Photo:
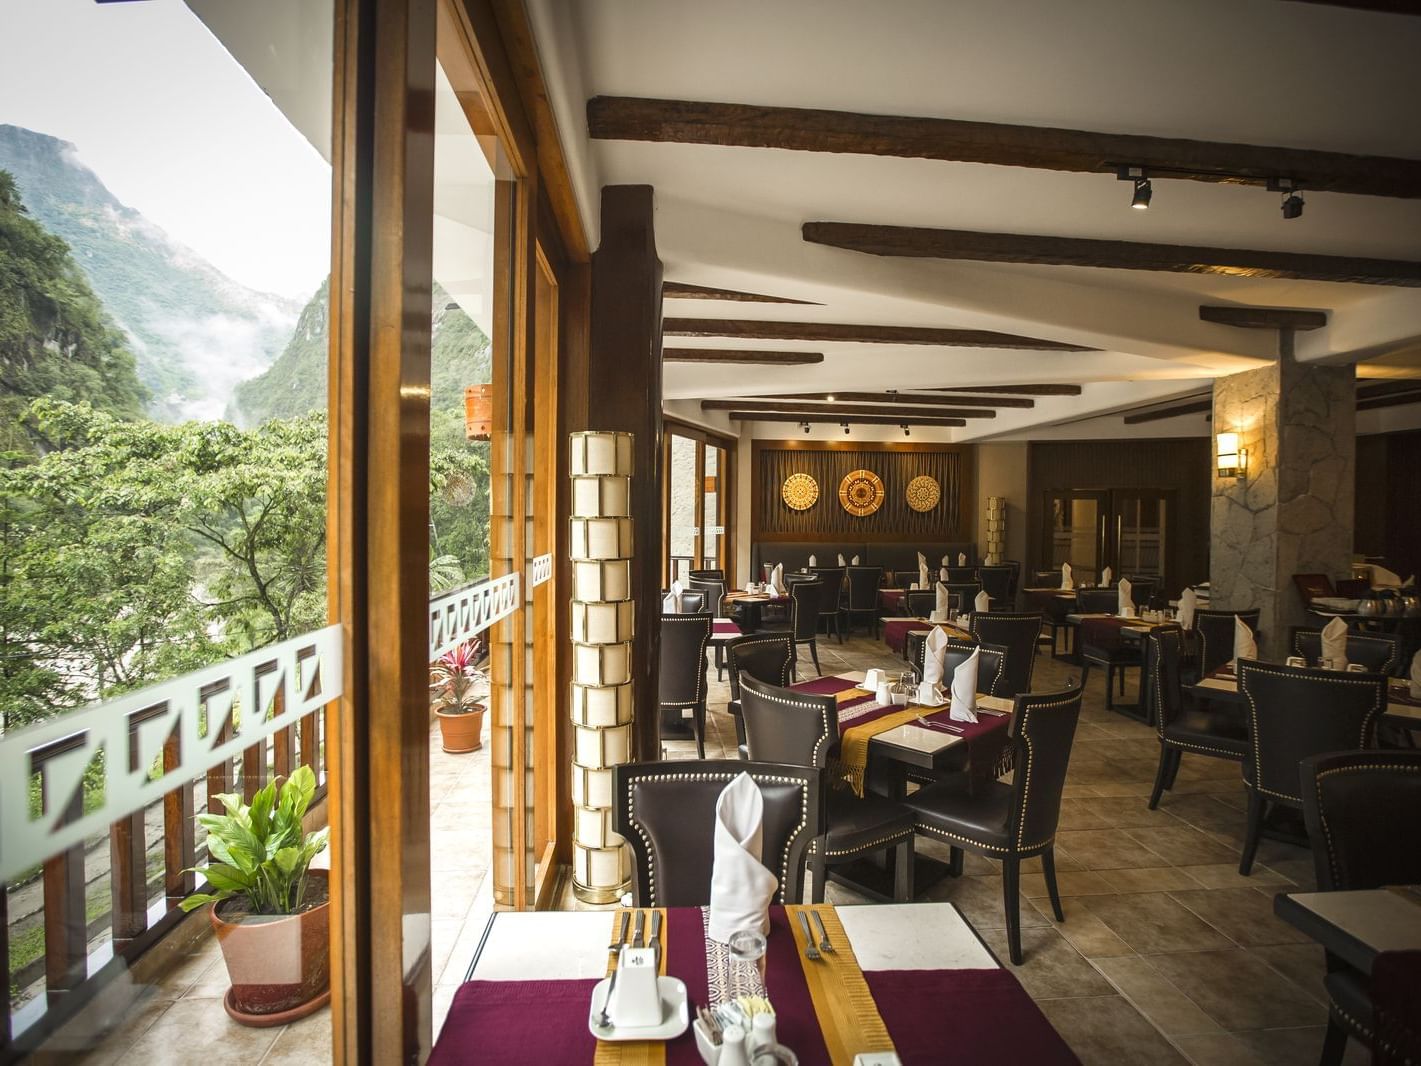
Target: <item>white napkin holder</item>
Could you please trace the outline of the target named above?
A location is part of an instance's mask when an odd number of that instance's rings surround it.
[[[916,696],[916,702],[920,705],[928,707],[938,706],[945,702],[942,694],[937,685],[931,682],[924,681],[919,684]]]
[[[911,692],[893,691],[890,695],[891,704],[895,706],[906,706],[910,700]]]
[[[646,1028],[658,1026],[663,1022],[662,1000],[658,982],[658,967],[655,949],[651,947],[635,947],[624,945],[620,951],[617,980],[608,1009],[609,1018],[616,1028]]]
[[[871,669],[865,672],[864,680],[861,687],[869,691],[876,691],[878,687],[886,682],[886,677],[885,672],[881,669]]]

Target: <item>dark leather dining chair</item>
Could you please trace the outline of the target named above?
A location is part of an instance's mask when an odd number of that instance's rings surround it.
[[[728,617],[723,600],[726,593],[726,586],[723,580],[708,578],[698,578],[693,576],[688,579],[689,590],[701,592],[706,610],[715,617]]]
[[[1078,653],[1082,666],[1081,682],[1084,687],[1087,683],[1090,670],[1094,667],[1105,670],[1105,706],[1107,710],[1114,708],[1114,679],[1118,674],[1120,694],[1124,695],[1127,671],[1132,668],[1140,670],[1142,680],[1144,676],[1144,649],[1139,645],[1125,641],[1118,631],[1112,629],[1108,643],[1101,633],[1091,637],[1092,628],[1084,625],[1077,630]],[[1140,696],[1140,706],[1145,705],[1147,697],[1143,691]]]
[[[702,613],[705,609],[705,594],[699,591],[681,592],[679,610],[667,612],[663,606],[663,613],[684,614],[695,614]],[[666,596],[670,595],[669,591],[663,590],[663,603]]]
[[[1258,637],[1260,610],[1231,611],[1208,609],[1198,609],[1195,614],[1194,627],[1197,642],[1196,657],[1200,677],[1211,674],[1234,658],[1235,618],[1240,618]]]
[[[936,590],[910,590],[905,593],[905,614],[910,617],[923,618],[928,618],[936,608]]]
[[[809,868],[813,874],[812,902],[823,902],[828,868],[887,849],[894,869],[894,899],[899,902],[910,902],[913,895],[913,816],[903,805],[868,790],[861,798],[848,788],[830,787],[826,790],[826,816],[823,836],[810,846]],[[839,743],[838,708],[836,697],[811,695],[767,684],[748,677],[742,679],[742,708],[750,760],[797,764],[823,770]]]
[[[1348,673],[1265,663],[1244,659],[1238,663],[1238,685],[1245,702],[1250,741],[1249,752],[1243,763],[1243,781],[1248,794],[1247,829],[1239,870],[1246,877],[1250,871],[1269,804],[1300,810],[1303,804],[1299,782],[1299,765],[1304,758],[1331,751],[1376,747],[1377,724],[1386,707],[1386,677],[1380,674]]]
[[[1005,648],[1003,672],[998,688],[992,695],[1011,697],[1030,691],[1035,662],[1037,643],[1042,629],[1042,618],[1039,612],[971,614],[970,632],[982,644]]]
[[[1152,577],[1146,577],[1126,576],[1131,584],[1131,598],[1135,607],[1139,610],[1146,609],[1153,598],[1159,581]]]
[[[950,689],[953,673],[971,654],[973,650],[981,649],[978,666],[977,693],[997,696],[1001,688],[1006,649],[949,636],[944,654],[943,689]],[[910,661],[916,681],[921,682],[924,671],[926,651],[926,634],[913,634],[921,637],[910,645],[913,655]]]
[[[1118,591],[1115,587],[1103,588],[1079,589],[1076,593],[1076,606],[1072,613],[1085,614],[1116,614],[1118,610]]]
[[[948,566],[946,583],[950,584],[979,584],[975,567],[969,566],[962,567],[954,566]]]
[[[796,646],[796,664],[792,672],[792,679],[797,678],[797,651],[799,646],[807,644],[817,674],[822,676],[817,654],[817,642],[818,624],[823,586],[817,581],[798,581],[789,586],[790,602],[785,630],[790,633]]]
[[[1398,816],[1399,812],[1421,812],[1421,752],[1362,750],[1315,755],[1302,760],[1299,771],[1303,811],[1314,859],[1318,891],[1329,892],[1421,883],[1421,818]],[[1329,1019],[1321,1062],[1326,1066],[1341,1063],[1349,1035],[1372,1048],[1378,1031],[1373,1016],[1373,990],[1368,977],[1329,953],[1323,982],[1330,999]]]
[[[1147,654],[1150,659],[1151,690],[1145,697],[1155,720],[1160,750],[1159,763],[1148,809],[1156,809],[1163,792],[1173,787],[1183,754],[1188,753],[1241,762],[1249,752],[1248,732],[1243,715],[1236,708],[1213,702],[1195,705],[1186,703],[1183,683],[1184,633],[1177,627],[1155,629],[1147,639]]]
[[[956,597],[962,611],[968,612],[975,611],[975,598],[982,588],[979,582],[973,580],[966,582],[940,582],[948,589],[949,595]]]
[[[629,843],[633,854],[633,905],[643,907],[685,907],[708,905],[714,857],[715,806],[723,789],[741,773],[748,773],[758,786],[764,799],[761,861],[780,881],[774,902],[788,904],[801,902],[803,875],[809,844],[823,833],[821,771],[809,767],[730,760],[707,760],[693,765],[674,761],[623,764],[614,768],[613,828]]]
[[[707,686],[707,669],[706,652],[712,630],[713,618],[708,612],[692,615],[662,615],[659,648],[659,706],[663,712],[691,710],[698,757],[705,758],[704,742]]]
[[[692,579],[725,581],[725,573],[724,569],[718,568],[712,569],[693,569],[688,571],[688,578]]]
[[[1068,691],[1017,696],[1009,730],[1009,742],[1014,748],[1015,771],[1010,785],[996,780],[971,790],[961,776],[925,787],[909,795],[904,804],[914,812],[917,832],[950,845],[953,868],[960,870],[962,851],[972,851],[1001,861],[1009,953],[1014,965],[1023,963],[1019,906],[1020,863],[1024,859],[1039,855],[1055,918],[1064,922],[1054,868],[1054,843],[1059,819],[1060,803],[1081,704],[1081,688]]]
[[[791,683],[796,657],[796,647],[792,634],[787,632],[775,633],[766,632],[738,638],[728,643],[726,650],[729,676],[730,696],[727,711],[734,719],[737,735],[738,750],[741,758],[749,759],[741,707],[741,676],[750,676],[767,683],[783,687]]]
[[[1012,588],[1013,572],[1011,566],[979,566],[976,570],[977,579],[992,601],[993,610],[1010,610],[1014,605],[1014,597]]]
[[[874,638],[878,637],[879,601],[879,585],[883,568],[872,566],[856,566],[850,565],[846,571],[848,586],[847,602],[844,609],[850,631],[852,631],[855,616],[868,615]]]
[[[912,586],[918,582],[919,574],[918,570],[914,569],[912,570],[895,570],[893,573],[894,584],[896,588],[907,590],[912,588]]]
[[[811,572],[823,585],[820,606],[820,622],[825,628],[826,637],[831,625],[841,645],[844,637],[843,629],[844,625],[841,604],[844,591],[845,567],[811,567]]]
[[[1377,633],[1364,635],[1348,633],[1346,644],[1346,655],[1348,662],[1361,664],[1368,672],[1393,674],[1398,664],[1399,656],[1397,639],[1394,635]],[[1292,654],[1304,658],[1309,666],[1316,666],[1321,657],[1321,629],[1308,627],[1293,627],[1290,631],[1289,646]]]

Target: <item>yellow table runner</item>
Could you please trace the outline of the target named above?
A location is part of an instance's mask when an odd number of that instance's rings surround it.
[[[861,688],[855,687],[835,693],[836,703],[841,704],[872,695],[868,690]]]
[[[830,1059],[834,1066],[852,1066],[855,1054],[894,1051],[894,1046],[835,910],[832,905],[811,906],[787,906],[786,911],[808,987]],[[817,912],[823,921],[833,952],[821,953],[819,961],[806,958],[804,933],[798,917],[802,913]],[[817,932],[814,920],[809,917],[810,929]]]
[[[931,709],[910,704],[900,711],[891,712],[865,724],[853,726],[841,732],[838,758],[831,761],[830,769],[832,774],[848,784],[859,797],[864,795],[866,770],[870,743],[874,736],[916,720],[925,714],[931,713]]]
[[[666,1058],[666,1043],[662,1041],[610,1041],[598,1040],[593,1066],[663,1066]],[[612,925],[609,935],[609,944],[615,941],[621,922],[620,914],[628,913],[626,943],[630,944],[635,930],[635,912],[620,908],[612,912]],[[664,909],[659,909],[661,914],[659,937],[661,948],[658,975],[666,975],[668,918]],[[643,907],[646,917],[644,932],[645,943],[650,947],[651,917],[652,909]],[[607,971],[609,977],[617,965],[617,955],[609,953]]]

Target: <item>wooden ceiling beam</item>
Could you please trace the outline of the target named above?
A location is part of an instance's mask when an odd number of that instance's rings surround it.
[[[690,284],[671,281],[664,281],[663,286],[663,299],[690,299],[820,306],[813,302]]]
[[[1224,305],[1200,305],[1199,317],[1203,321],[1243,328],[1278,329],[1290,329],[1296,331],[1308,331],[1324,327],[1327,322],[1327,312],[1316,310],[1248,307]]]
[[[1127,425],[1143,424],[1188,415],[1212,412],[1212,398],[1206,398],[1170,407],[1124,415],[1123,421]]]
[[[1421,0],[1293,0],[1293,2],[1303,2],[1323,6],[1333,6],[1363,11],[1394,14],[1421,15]]]
[[[807,222],[802,227],[804,241],[879,256],[1092,267],[1246,277],[1357,283],[1411,287],[1421,286],[1421,262],[1356,257],[1049,236],[830,222]]]
[[[923,327],[692,318],[663,318],[663,333],[668,336],[719,337],[746,339],[945,346],[1057,351],[1092,351],[1096,349],[982,330],[952,329]]]
[[[1023,384],[1017,385],[948,387],[931,388],[924,391],[951,393],[981,393],[999,395],[1055,396],[1078,396],[1082,394],[1082,386],[1077,384]]]
[[[929,409],[907,408],[864,404],[836,403],[809,404],[792,401],[702,400],[701,410],[714,411],[783,412],[787,414],[810,413],[817,415],[881,415],[892,420],[922,415],[963,419],[970,418],[996,418],[995,410],[941,407]]]
[[[824,361],[824,353],[817,352],[691,348],[663,348],[663,360],[667,362],[728,364],[797,365],[819,364]]]
[[[1412,199],[1421,197],[1421,160],[1290,148],[971,121],[709,102],[599,96],[588,100],[587,115],[591,138],[602,139],[749,147],[969,162],[1069,172],[1115,173],[1121,165],[1142,167],[1152,176],[1220,183],[1266,184],[1269,179],[1289,177],[1307,191],[1329,191]]]
[[[866,402],[910,404],[930,406],[956,405],[961,406],[1019,408],[1033,408],[1035,400],[1018,397],[958,396],[950,397],[903,392],[872,392],[836,391],[828,392],[780,395],[758,398],[763,399]]]
[[[733,410],[727,414],[731,421],[756,421],[823,424],[853,424],[961,427],[967,425],[963,418],[918,416],[910,417],[850,415],[824,415],[815,413],[765,412]]]

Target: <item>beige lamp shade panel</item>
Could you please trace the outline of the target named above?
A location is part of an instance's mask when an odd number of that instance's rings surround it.
[[[840,484],[838,493],[841,505],[846,512],[857,517],[863,517],[873,514],[881,508],[884,498],[884,490],[882,480],[877,474],[865,469],[859,469],[851,472],[844,477]]]
[[[622,602],[631,600],[631,578],[630,559],[583,561],[573,563],[573,601],[594,602]]]
[[[794,473],[788,477],[782,485],[781,494],[786,505],[795,511],[804,511],[816,504],[819,494],[818,484],[813,477],[805,473]]]
[[[931,476],[921,475],[912,479],[906,487],[906,502],[913,511],[924,513],[932,510],[937,506],[941,498],[941,490],[938,481]]]
[[[587,518],[606,517],[625,517],[630,515],[630,478],[623,476],[576,476],[571,479],[572,486],[571,513],[573,517]]]
[[[571,688],[571,717],[575,725],[598,728],[631,723],[633,717],[632,685],[628,684],[616,686],[590,686],[574,684]]]
[[[623,433],[590,431],[570,434],[570,475],[575,478],[583,476],[613,476],[630,477],[633,473],[633,434]]]

